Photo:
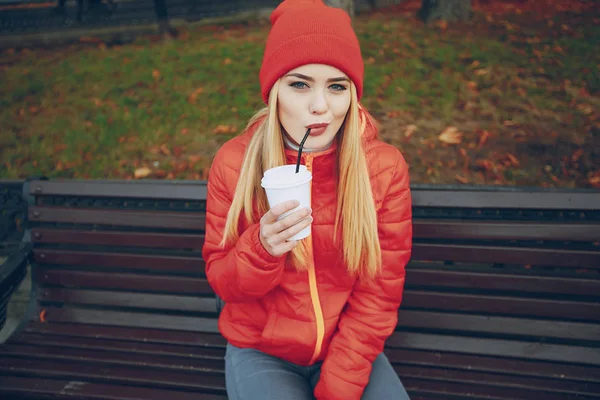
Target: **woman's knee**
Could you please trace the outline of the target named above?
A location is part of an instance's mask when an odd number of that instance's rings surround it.
[[[294,400],[307,400],[312,399],[312,393],[305,377],[292,365],[284,361],[266,354],[254,349],[242,349],[228,344],[226,355],[226,384],[228,396],[231,400],[272,400],[284,398]]]
[[[408,394],[396,372],[386,356],[382,353],[377,357],[373,363],[371,374],[369,380],[362,397],[362,400],[409,400]]]

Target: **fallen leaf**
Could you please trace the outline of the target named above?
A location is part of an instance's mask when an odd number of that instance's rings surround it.
[[[467,81],[467,87],[472,91],[476,91],[477,89],[477,83],[473,81],[469,81],[468,83]]]
[[[160,71],[156,69],[154,69],[152,73],[153,78],[156,80],[158,80],[160,77]]]
[[[188,159],[190,163],[191,164],[195,164],[202,160],[202,156],[198,155],[190,155],[189,157],[188,155]]]
[[[168,156],[172,155],[171,154],[171,152],[166,145],[167,144],[164,144],[160,146],[160,151],[163,155]]]
[[[235,126],[223,125],[218,125],[213,131],[213,133],[220,134],[226,134],[233,133],[237,131],[237,129]]]
[[[583,149],[577,149],[573,154],[571,158],[572,162],[577,162],[583,154],[584,153]]]
[[[200,87],[199,87],[192,92],[188,98],[188,102],[192,104],[196,104],[197,96],[204,92],[204,88]]]
[[[448,127],[439,135],[438,139],[443,142],[449,144],[460,144],[462,141],[463,134],[459,132],[457,128],[455,127]]]
[[[407,126],[405,132],[404,131],[404,136],[408,139],[416,132],[418,128],[416,125],[412,124]]]
[[[455,179],[459,182],[463,184],[467,184],[469,182],[468,179],[458,174],[456,174]]]
[[[479,70],[475,70],[475,74],[479,76],[482,76],[488,74],[489,70],[487,69],[477,69]]]
[[[577,107],[580,111],[586,115],[589,115],[593,113],[594,112],[593,107],[587,104],[578,104]]]
[[[232,60],[230,58],[226,58],[227,59],[224,59],[223,63],[225,64],[223,65],[228,65],[232,63]]]
[[[134,175],[135,178],[138,179],[144,178],[150,175],[152,172],[149,168],[145,167],[143,167],[135,170]]]
[[[510,153],[507,153],[507,157],[514,166],[519,166],[519,161],[515,156]]]
[[[484,130],[480,132],[479,143],[478,143],[480,148],[486,143],[490,135],[488,131]]]

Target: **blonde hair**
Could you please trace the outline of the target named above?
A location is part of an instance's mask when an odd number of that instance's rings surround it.
[[[334,242],[341,224],[344,261],[350,275],[361,278],[374,278],[381,269],[381,252],[377,227],[377,218],[365,153],[363,147],[362,134],[366,126],[366,114],[361,122],[359,107],[355,84],[350,84],[351,102],[345,121],[336,137],[339,146],[337,150],[338,178],[337,190],[338,199],[334,229]],[[286,164],[283,138],[277,110],[277,97],[279,85],[277,80],[270,92],[268,106],[255,114],[248,123],[247,129],[256,124],[256,129],[246,149],[232,203],[229,210],[223,235],[222,246],[239,238],[238,226],[242,213],[249,223],[257,223],[255,211],[261,216],[269,210],[268,203],[264,189],[259,185],[265,170]],[[291,260],[296,269],[301,271],[306,269],[306,261],[312,243],[311,236],[301,241],[290,253]]]

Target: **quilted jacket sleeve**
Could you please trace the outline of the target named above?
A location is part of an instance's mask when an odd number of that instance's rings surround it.
[[[322,366],[320,379],[315,389],[315,397],[319,400],[359,400],[369,380],[373,361],[383,350],[385,341],[393,332],[397,324],[399,307],[401,302],[405,280],[405,267],[411,257],[412,224],[411,199],[407,166],[401,154],[397,152],[393,176],[378,217],[379,238],[382,252],[382,272],[376,279],[369,282],[358,281],[338,322],[338,329],[335,333]]]
[[[229,243],[223,248],[220,244],[238,175],[236,171],[225,163],[227,149],[222,147],[216,155],[209,172],[206,211],[206,225],[205,242],[203,248],[203,255],[207,280],[217,295],[227,302],[243,302],[262,297],[280,283],[284,270],[285,256],[275,257],[269,254],[260,242],[259,236],[260,224],[256,223],[250,226],[243,232],[235,243]]]

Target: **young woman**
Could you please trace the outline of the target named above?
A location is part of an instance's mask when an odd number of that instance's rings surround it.
[[[219,320],[219,329],[228,342],[226,357],[226,382],[228,397],[233,400],[332,400],[366,400],[409,399],[405,389],[383,352],[384,342],[395,329],[405,278],[405,266],[411,255],[412,228],[408,168],[399,150],[378,140],[376,124],[359,102],[363,91],[363,62],[359,45],[348,16],[341,10],[325,6],[320,0],[285,0],[271,15],[272,28],[268,38],[260,74],[262,96],[267,106],[252,119],[243,134],[229,141],[217,152],[209,174],[205,244],[203,250],[208,281],[215,291],[226,303]],[[298,203],[291,201],[270,208],[260,182],[265,170],[277,166],[295,163],[299,144],[308,128],[313,128],[304,146],[301,161],[312,172],[311,209],[300,209],[278,221],[278,216],[297,207]],[[297,241],[287,239],[310,224],[312,233],[308,238]]]

